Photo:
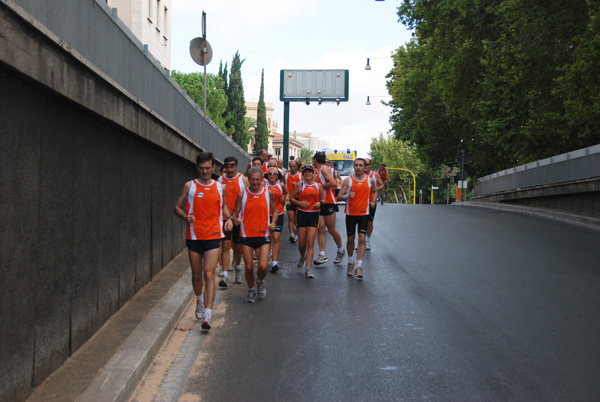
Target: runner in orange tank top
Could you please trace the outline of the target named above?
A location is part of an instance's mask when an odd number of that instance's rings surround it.
[[[203,152],[198,155],[196,164],[199,174],[199,178],[185,184],[175,206],[174,211],[179,218],[186,221],[187,231],[186,240],[192,273],[192,285],[197,299],[196,316],[202,323],[202,328],[207,330],[211,328],[212,314],[216,289],[214,276],[219,254],[219,247],[224,230],[232,230],[232,224],[229,209],[224,201],[222,185],[212,179],[215,163],[211,152]]]
[[[297,206],[298,248],[299,246],[300,258],[296,269],[301,270],[306,263],[305,278],[314,278],[311,268],[312,259],[314,254],[314,242],[317,235],[317,229],[319,222],[320,209],[324,202],[325,196],[322,186],[314,181],[315,177],[314,169],[309,165],[303,166],[302,175],[303,181],[296,183],[290,197],[291,202]]]
[[[229,286],[228,276],[228,272],[230,260],[230,250],[233,249],[233,254],[235,266],[235,283],[241,284],[243,280],[243,269],[241,265],[242,251],[242,247],[239,241],[239,227],[235,226],[231,231],[226,231],[222,242],[221,257],[222,273],[218,274],[223,277],[219,282],[219,286],[225,288]],[[232,156],[227,156],[224,161],[224,174],[219,177],[219,181],[225,186],[225,199],[229,210],[233,211],[238,194],[244,189],[250,186],[248,180],[243,174],[237,172],[238,166],[238,160]]]
[[[336,199],[341,200],[346,200],[346,221],[348,262],[347,273],[348,276],[354,275],[355,279],[363,280],[362,266],[365,250],[365,241],[368,223],[370,208],[375,204],[371,197],[375,197],[376,191],[376,184],[374,180],[368,177],[365,173],[365,159],[357,158],[354,162],[354,174],[345,179]],[[352,259],[355,248],[355,238],[357,225],[359,230],[357,260],[356,262]]]
[[[313,164],[317,173],[315,181],[322,185],[326,195],[325,202],[321,208],[319,221],[318,234],[319,254],[313,264],[318,265],[326,263],[328,260],[326,253],[326,229],[332,237],[337,247],[337,253],[333,264],[339,264],[343,259],[345,253],[342,242],[341,236],[336,227],[336,214],[338,211],[338,206],[335,197],[335,191],[337,187],[337,181],[326,161],[326,155],[322,152],[317,152],[313,158]]]
[[[371,169],[372,165],[371,159],[365,158],[366,163],[365,168],[365,174],[376,182],[377,188],[377,193],[373,195],[373,200],[375,201],[374,205],[370,212],[369,219],[366,236],[365,240],[366,250],[371,250],[371,245],[370,238],[373,231],[374,225],[374,219],[376,211],[377,203],[377,198],[380,191],[384,188],[384,184],[379,174]]]
[[[270,249],[270,231],[275,229],[278,212],[272,193],[263,186],[264,180],[262,170],[255,166],[248,171],[250,187],[239,193],[233,213],[235,225],[240,225],[240,240],[245,266],[245,275],[248,288],[248,295],[245,301],[252,304],[256,299],[261,300],[266,296],[266,289],[264,285],[264,280],[266,276]],[[256,281],[257,289],[255,289],[255,279],[253,259],[254,251],[258,259],[258,268]],[[241,213],[241,220],[237,217]]]
[[[279,182],[281,175],[278,168],[270,167],[267,173],[268,182],[266,188],[273,194],[276,207],[279,213],[277,219],[276,227],[271,233],[272,260],[271,265],[270,272],[275,273],[279,270],[278,259],[280,248],[280,239],[284,221],[284,206],[288,193],[286,187]]]
[[[285,182],[288,195],[292,193],[295,184],[301,180],[301,174],[298,169],[299,167],[298,163],[294,160],[289,162],[289,170],[285,176]],[[288,198],[286,201],[286,209],[288,216],[288,226],[290,233],[289,239],[290,243],[294,243],[297,241],[297,237],[295,233],[296,219],[296,212],[297,206],[291,203],[288,196]]]

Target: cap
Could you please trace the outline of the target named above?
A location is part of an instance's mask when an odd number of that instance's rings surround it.
[[[313,172],[314,174],[314,170],[312,166],[307,164],[308,165],[304,165],[302,169],[302,172],[306,171],[304,170],[309,170]]]

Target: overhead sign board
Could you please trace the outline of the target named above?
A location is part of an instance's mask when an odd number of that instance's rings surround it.
[[[343,102],[348,101],[349,75],[349,70],[280,70],[280,100],[286,102],[299,101],[312,102]]]

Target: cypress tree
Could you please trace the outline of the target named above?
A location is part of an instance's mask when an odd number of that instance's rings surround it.
[[[261,78],[261,82],[259,100],[257,110],[257,118],[255,140],[253,152],[257,155],[261,149],[268,149],[268,130],[266,112],[266,106],[264,100],[264,70],[263,68]]]
[[[228,96],[228,106],[227,110],[231,114],[230,125],[233,129],[233,140],[244,149],[247,149],[248,140],[248,136],[245,130],[245,118],[246,110],[241,73],[241,67],[244,60],[240,59],[239,51],[237,51],[233,58],[229,79]]]

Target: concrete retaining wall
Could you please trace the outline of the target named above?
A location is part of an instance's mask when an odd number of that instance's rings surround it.
[[[173,213],[173,207],[184,183],[196,175],[193,161],[199,150],[212,150],[211,145],[223,136],[210,124],[196,125],[204,137],[214,138],[206,144],[199,144],[149,107],[25,13],[16,11],[12,0],[0,0],[0,229],[0,401],[22,400],[55,369],[93,335],[100,326],[184,248],[184,225]],[[226,146],[218,145],[220,154],[228,153]],[[239,149],[231,146],[231,154],[239,155]],[[242,167],[250,159],[240,159]]]

